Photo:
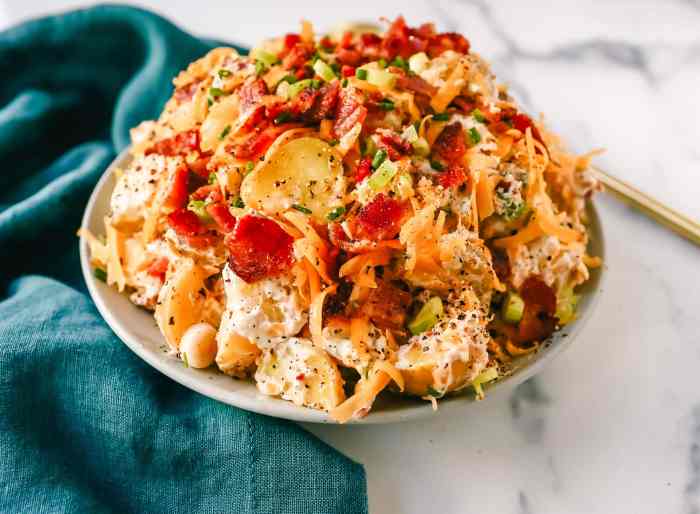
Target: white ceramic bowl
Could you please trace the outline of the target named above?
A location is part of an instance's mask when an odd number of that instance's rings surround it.
[[[132,304],[127,297],[95,278],[90,262],[87,241],[81,237],[80,244],[81,267],[88,289],[100,313],[112,329],[128,347],[149,364],[175,381],[206,396],[237,407],[267,415],[299,421],[332,423],[326,413],[296,406],[290,402],[259,394],[253,382],[236,380],[213,369],[201,370],[185,367],[181,361],[168,353],[168,347],[155,322],[152,314]],[[486,400],[496,392],[519,384],[539,371],[558,354],[573,343],[580,334],[584,322],[589,318],[601,288],[601,269],[593,270],[590,281],[583,287],[578,319],[553,336],[538,352],[515,361],[511,373],[486,386]],[[379,398],[368,416],[356,422],[363,423],[384,423],[402,421],[436,415],[429,402],[395,395],[387,395]],[[110,196],[114,186],[114,168],[124,168],[130,156],[125,150],[108,168],[98,182],[88,202],[81,225],[95,234],[104,233],[103,218],[108,213]],[[474,395],[468,391],[441,399],[438,414],[447,415],[459,409],[466,409],[474,400]],[[589,208],[591,220],[591,235],[590,254],[603,257],[603,237],[598,216],[592,204]]]

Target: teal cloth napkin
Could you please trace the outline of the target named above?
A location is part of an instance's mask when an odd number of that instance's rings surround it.
[[[264,513],[365,513],[367,509],[364,469],[295,425],[226,406],[185,389],[143,363],[115,337],[94,308],[80,276],[75,232],[89,193],[106,166],[128,142],[128,129],[143,119],[156,117],[171,92],[170,80],[176,72],[209,49],[213,43],[194,38],[153,13],[121,6],[103,6],[30,22],[0,34],[0,340],[0,513],[147,513],[151,512]]]

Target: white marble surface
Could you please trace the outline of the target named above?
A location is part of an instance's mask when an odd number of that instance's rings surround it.
[[[454,417],[439,416],[421,423],[349,428],[309,426],[309,430],[366,466],[371,513],[515,513],[519,514],[574,513],[700,513],[700,250],[602,195],[596,200],[603,218],[607,243],[607,277],[599,307],[578,341],[546,371],[507,397],[492,397]],[[385,1],[311,2],[192,2],[182,1],[140,3],[163,13],[194,33],[250,44],[262,36],[294,30],[302,14],[323,30],[338,20],[378,18],[403,13],[409,21],[435,20],[441,28],[465,33],[476,50],[492,61],[497,71],[533,113],[544,112],[575,149],[608,148],[598,164],[688,214],[700,219],[700,4],[697,0],[648,1],[428,2]],[[83,3],[78,2],[25,0],[0,2],[0,26]]]

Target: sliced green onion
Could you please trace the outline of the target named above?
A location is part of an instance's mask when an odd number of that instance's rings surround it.
[[[335,146],[339,144],[339,140],[337,139],[333,139],[327,142],[331,146]]]
[[[423,305],[418,313],[413,320],[409,323],[408,327],[412,334],[415,335],[422,333],[431,329],[438,321],[440,316],[442,316],[444,312],[442,301],[440,297],[435,296],[431,298]]]
[[[400,68],[404,69],[408,69],[408,64],[401,56],[397,56],[391,63],[391,65]]]
[[[340,206],[333,209],[327,214],[327,218],[329,221],[333,221],[341,217],[346,211],[345,207]]]
[[[348,78],[343,78],[341,85],[343,88],[347,87],[347,86],[349,82]]]
[[[208,184],[212,185],[216,183],[217,183],[217,176],[215,172],[213,172],[209,174],[208,179]]]
[[[321,82],[317,79],[312,79],[310,85],[312,89],[319,89],[321,86]]]
[[[555,315],[561,325],[564,325],[571,322],[576,316],[576,309],[580,296],[575,294],[572,287],[567,287],[560,292],[557,298],[557,306]]]
[[[366,80],[368,75],[368,71],[365,69],[358,68],[355,74],[358,79],[362,80]]]
[[[219,70],[218,71],[218,77],[222,79],[231,76],[232,72],[226,69],[221,69]]]
[[[387,63],[386,59],[382,58],[380,58],[378,62],[378,66],[383,69],[387,67]]]
[[[364,156],[370,155],[374,155],[377,150],[376,145],[374,141],[371,137],[364,138],[366,139],[361,139],[360,144],[361,155]]]
[[[516,293],[511,291],[508,294],[502,305],[502,315],[505,322],[512,324],[516,324],[522,319],[525,305],[523,299]]]
[[[288,75],[283,78],[282,78],[280,82],[286,82],[289,84],[293,84],[297,82],[299,80],[293,75]]]
[[[424,70],[427,66],[429,62],[429,58],[424,52],[420,52],[411,56],[408,61],[409,69],[415,73],[419,73]]]
[[[387,71],[379,69],[368,69],[366,77],[367,78],[367,82],[378,87],[383,88],[389,89],[393,88],[396,82],[397,77],[393,74]]]
[[[100,268],[94,268],[94,277],[101,281],[106,282],[107,280],[107,273],[104,269]]]
[[[378,104],[378,105],[382,110],[389,111],[393,110],[395,107],[394,102],[388,99],[382,99]]]
[[[190,200],[187,206],[187,209],[195,213],[200,219],[204,220],[208,220],[210,217],[206,209],[206,202],[203,200]]]
[[[267,67],[263,61],[257,60],[255,62],[255,67],[256,75],[259,76],[263,74],[267,69]]]
[[[227,95],[227,93],[221,89],[219,88],[214,87],[210,87],[209,90],[209,96],[213,98],[218,98],[216,97]]]
[[[189,368],[189,364],[187,354],[186,352],[182,352],[182,359],[184,363],[185,367]]]
[[[227,125],[223,130],[219,136],[220,141],[221,140],[225,139],[228,134],[230,133],[231,127],[230,125]]]
[[[474,109],[471,114],[474,119],[479,122],[483,123],[486,121],[486,117],[484,115],[479,109]]]
[[[326,63],[323,60],[319,59],[314,63],[313,68],[316,74],[321,77],[324,81],[329,82],[335,79],[336,76],[332,68]]]
[[[441,398],[446,394],[435,389],[431,386],[427,386],[427,396],[431,396],[435,398]]]
[[[269,67],[280,62],[277,56],[271,53],[261,49],[256,49],[254,53],[253,57],[258,61],[262,62],[265,66]]]
[[[419,137],[412,144],[414,151],[417,155],[425,157],[430,154],[430,148],[429,144],[425,138]]]
[[[481,372],[474,380],[472,383],[474,389],[478,400],[482,400],[484,398],[484,394],[482,386],[487,383],[497,379],[499,376],[498,368],[494,367],[490,367]]]
[[[284,111],[277,115],[274,120],[274,124],[278,125],[290,121],[293,117],[291,113],[287,111]]]
[[[288,89],[289,99],[293,98],[299,94],[303,90],[311,86],[312,82],[311,79],[305,79],[290,85]]]
[[[445,167],[441,162],[435,160],[431,160],[430,163],[431,167],[436,170],[439,171],[444,171]]]
[[[375,170],[380,167],[387,157],[387,152],[383,149],[378,149],[374,156],[371,164],[373,169],[375,169]]]
[[[294,209],[298,211],[308,215],[312,214],[312,211],[304,206],[302,205],[297,204],[293,204],[292,207]]]
[[[436,121],[448,121],[450,117],[450,114],[446,112],[442,112],[444,113],[438,113],[432,116],[432,119]]]
[[[481,140],[481,136],[477,129],[475,127],[471,127],[468,132],[471,141],[474,145],[478,144]]]
[[[253,161],[248,161],[246,164],[246,172],[250,172],[254,169],[254,165],[255,166]]]
[[[237,208],[244,208],[245,206],[244,202],[243,202],[242,198],[238,197],[232,201],[232,207]]]
[[[386,186],[396,174],[398,171],[398,166],[390,160],[384,160],[384,161],[369,178],[368,181],[370,188],[377,190]]]
[[[409,125],[402,133],[402,138],[408,142],[412,144],[418,139],[418,134],[416,129],[414,125]]]

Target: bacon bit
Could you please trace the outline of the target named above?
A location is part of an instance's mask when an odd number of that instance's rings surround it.
[[[167,198],[165,199],[164,206],[168,209],[178,209],[184,207],[188,198],[188,189],[189,171],[185,165],[181,165],[175,171]]]
[[[188,164],[189,169],[194,173],[200,177],[206,179],[209,175],[208,164],[211,156],[207,154],[208,155],[202,155],[198,158],[192,162]]]
[[[145,151],[146,156],[154,153],[166,156],[172,156],[185,155],[193,151],[199,151],[199,130],[192,130],[181,132],[172,137],[161,140]]]
[[[324,119],[330,118],[334,113],[340,93],[340,86],[337,80],[332,82],[321,87],[310,110],[305,115],[305,119],[312,122],[319,122]]]
[[[242,111],[247,111],[253,107],[257,106],[265,95],[268,94],[267,86],[264,80],[259,78],[246,83],[239,89],[240,106]]]
[[[253,160],[257,159],[263,155],[274,141],[279,134],[290,128],[290,123],[277,126],[268,126],[267,128],[259,127],[246,139],[242,142],[234,146],[230,147],[229,151],[233,152],[236,158]]]
[[[476,104],[468,99],[462,96],[458,96],[451,102],[454,104],[463,112],[466,114],[471,114],[474,109],[476,108]]]
[[[173,96],[177,101],[180,104],[191,100],[199,87],[199,83],[200,82],[196,81],[175,90]]]
[[[359,163],[357,169],[356,167],[354,178],[356,183],[360,183],[372,174],[372,157],[364,157]]]
[[[311,46],[301,42],[295,44],[283,59],[282,66],[287,70],[295,69],[300,67],[310,60],[314,52]]]
[[[356,68],[352,66],[346,65],[342,65],[341,69],[341,73],[342,77],[350,77],[355,76],[356,72]]]
[[[378,193],[372,201],[361,209],[354,220],[354,225],[352,232],[358,239],[366,239],[374,241],[391,239],[397,235],[401,227],[401,223],[405,213],[405,207],[403,203],[395,199],[389,197],[382,193]]]
[[[493,268],[500,282],[506,282],[510,276],[510,266],[508,257],[507,253],[499,249],[492,249],[492,262]]]
[[[301,42],[301,38],[299,34],[289,33],[284,36],[284,47],[280,57],[286,56],[292,48],[294,48],[297,44]]]
[[[552,288],[538,277],[532,276],[527,278],[520,288],[520,294],[524,301],[525,305],[523,316],[518,326],[517,333],[513,338],[515,342],[522,343],[542,340],[550,336],[554,332],[556,323],[554,316],[556,309],[556,296]]]
[[[430,39],[427,46],[427,53],[431,58],[436,57],[448,50],[452,50],[456,52],[465,54],[469,52],[470,44],[466,38],[460,34],[452,32],[438,34]]]
[[[355,90],[351,88],[345,88],[340,91],[338,100],[335,111],[335,120],[333,129],[336,138],[340,138],[352,129],[356,123],[363,123],[367,115],[367,110],[362,104],[361,98]]]
[[[341,48],[336,51],[336,57],[339,63],[343,65],[355,67],[359,66],[363,60],[363,56],[359,50],[351,49]]]
[[[340,48],[350,48],[352,45],[353,38],[353,34],[351,31],[348,31],[344,32],[340,40],[339,45]]]
[[[202,235],[208,231],[198,216],[193,212],[184,208],[182,208],[173,212],[168,215],[168,222],[171,228],[173,228],[178,235],[185,236],[195,236]]]
[[[447,189],[454,187],[458,187],[467,181],[467,176],[463,166],[459,165],[452,165],[446,170],[438,175],[438,183]]]
[[[378,144],[378,148],[383,148],[387,153],[391,160],[398,160],[401,156],[410,154],[412,150],[411,144],[401,138],[399,134],[387,129],[379,129],[380,140]]]
[[[323,309],[323,320],[330,320],[331,317],[337,317],[345,312],[351,294],[353,289],[353,283],[341,279],[338,283],[338,287],[334,293],[327,296],[324,302]]]
[[[467,148],[463,129],[460,123],[456,122],[445,127],[440,134],[433,145],[432,150],[433,154],[446,161],[448,164],[461,162],[462,157],[466,154]]]
[[[230,254],[228,263],[238,276],[246,282],[251,283],[266,278],[278,276],[293,264],[293,238],[284,231],[277,223],[270,219],[252,215],[245,215],[238,222],[234,230],[227,236],[226,241]]]
[[[147,274],[154,277],[159,278],[163,282],[164,282],[169,263],[169,259],[166,257],[158,257],[152,261],[147,270]]]
[[[223,200],[222,199],[221,191],[218,185],[214,184],[208,184],[200,187],[194,191],[191,195],[192,199],[197,200],[207,200],[215,202],[219,202]]]
[[[335,47],[335,45],[329,36],[325,36],[323,37],[322,37],[319,43],[322,48],[328,51],[332,51]]]
[[[421,77],[417,75],[413,75],[407,76],[403,74],[398,76],[396,84],[400,89],[408,90],[423,95],[431,97],[437,93],[437,88],[430,84]]]
[[[401,330],[406,320],[406,311],[412,299],[411,294],[386,281],[377,280],[378,287],[371,290],[366,301],[361,308],[361,312],[368,317],[381,329]]]
[[[409,42],[410,32],[403,17],[399,16],[391,25],[387,31],[381,45],[383,58],[392,59],[400,55],[402,58],[407,58],[414,53]]]
[[[214,220],[222,232],[227,233],[234,230],[236,223],[236,218],[232,216],[227,206],[224,203],[218,202],[216,203],[212,203],[206,206],[206,211]]]

